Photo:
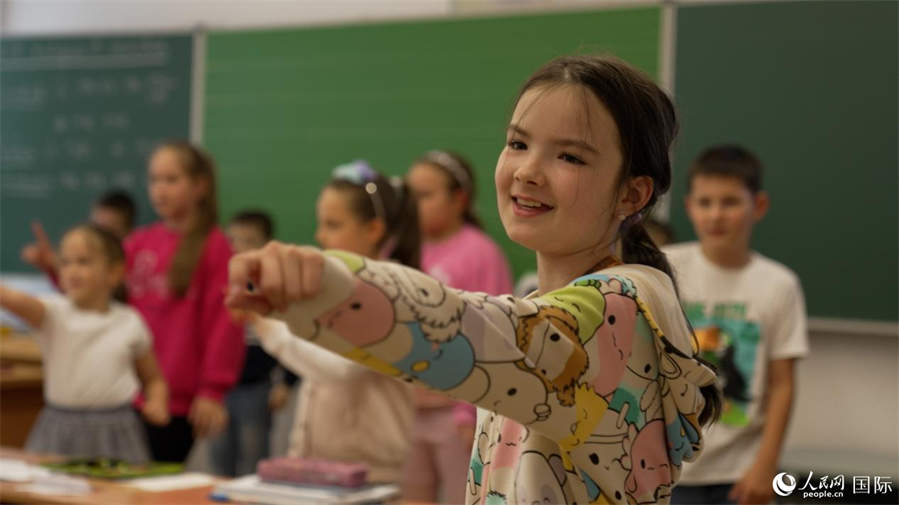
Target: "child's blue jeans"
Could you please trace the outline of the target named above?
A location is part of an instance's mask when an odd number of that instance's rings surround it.
[[[271,384],[268,380],[256,383],[238,385],[227,394],[225,402],[229,417],[228,424],[224,432],[210,442],[210,462],[213,472],[227,476],[240,476],[256,472],[256,463],[269,455],[269,439],[272,422],[268,401]]]

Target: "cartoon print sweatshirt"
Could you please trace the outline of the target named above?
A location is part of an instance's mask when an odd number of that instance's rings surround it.
[[[452,289],[415,270],[392,263],[374,261],[344,252],[327,252],[321,292],[316,297],[293,304],[272,316],[286,322],[291,332],[382,373],[479,405],[477,436],[473,448],[466,494],[467,504],[555,503],[667,503],[684,461],[694,460],[702,448],[699,416],[705,404],[699,387],[714,384],[714,372],[693,358],[692,339],[670,279],[661,271],[641,265],[622,265],[580,277],[561,289],[528,299],[465,292]]]

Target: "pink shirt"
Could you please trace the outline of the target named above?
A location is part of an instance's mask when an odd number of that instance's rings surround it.
[[[423,245],[421,265],[423,271],[451,287],[467,291],[485,292],[491,295],[511,294],[513,290],[510,268],[501,250],[484,232],[469,224],[465,224],[459,231],[447,239],[439,242],[427,242]]]
[[[484,292],[491,295],[511,294],[513,290],[510,268],[503,253],[493,240],[477,227],[465,223],[460,230],[449,238],[439,242],[426,242],[422,248],[421,270],[451,287],[467,291]],[[456,425],[474,425],[476,421],[475,407],[463,402],[453,402],[445,396],[418,388],[416,388],[416,403],[421,408],[429,408],[453,405],[453,417]]]
[[[189,290],[181,297],[175,297],[168,289],[167,273],[180,239],[180,234],[160,222],[132,232],[125,240],[128,294],[130,303],[144,318],[152,333],[155,352],[170,391],[170,409],[172,414],[179,416],[187,415],[194,397],[198,395],[220,401],[239,376],[243,362],[245,347],[242,327],[232,321],[223,303],[227,280],[227,268],[231,250],[226,238],[218,227],[213,228],[207,237],[201,257],[194,271]]]

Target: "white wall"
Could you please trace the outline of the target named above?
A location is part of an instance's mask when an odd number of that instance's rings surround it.
[[[200,25],[210,28],[267,27],[356,22],[369,20],[442,16],[449,12],[451,0],[24,0],[4,0],[0,27],[5,35],[19,35],[85,33],[107,33],[149,31],[190,30]]]
[[[797,375],[798,394],[787,439],[787,452],[782,463],[789,469],[814,470],[816,474],[845,471],[849,468],[872,475],[891,475],[899,478],[899,432],[899,365],[899,335],[837,332],[817,330],[810,333],[810,355],[800,362]]]
[[[209,29],[293,26],[319,24],[337,24],[392,19],[440,17],[450,15],[475,15],[487,13],[510,13],[623,6],[627,5],[660,4],[664,0],[0,0],[0,31],[5,35],[19,35],[101,33],[132,33],[140,31],[181,31],[193,29],[199,25]],[[673,4],[743,2],[748,0],[674,0]]]

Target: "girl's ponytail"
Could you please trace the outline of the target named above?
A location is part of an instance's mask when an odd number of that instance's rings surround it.
[[[672,280],[677,291],[677,284],[673,270],[665,255],[654,242],[643,225],[639,217],[643,213],[639,213],[624,221],[621,233],[622,258],[625,263],[636,263],[650,266],[666,273]],[[634,223],[628,223],[631,219]]]
[[[621,229],[622,260],[627,263],[634,263],[646,265],[666,273],[670,277],[676,293],[678,291],[676,277],[672,268],[665,255],[654,242],[641,222],[642,212],[625,220]],[[699,416],[699,421],[701,425],[713,422],[720,418],[723,402],[720,389],[716,382],[699,388],[705,402],[704,406]],[[693,358],[697,360],[717,373],[716,367],[696,353]],[[684,316],[694,340],[694,347],[698,348],[695,332],[690,324],[689,319]]]
[[[167,274],[170,289],[178,297],[184,296],[188,290],[196,267],[201,259],[207,236],[217,222],[218,218],[215,167],[212,157],[199,148],[184,140],[173,140],[162,143],[156,150],[171,149],[176,153],[186,174],[192,179],[205,179],[208,187],[207,194],[200,202],[192,228],[182,236]]]
[[[388,252],[388,257],[402,264],[416,269],[420,268],[421,246],[421,240],[417,214],[417,203],[409,187],[403,179],[398,177],[388,179],[393,190],[394,204],[393,215],[389,217],[386,234],[389,235],[388,242],[392,243],[392,249]]]

